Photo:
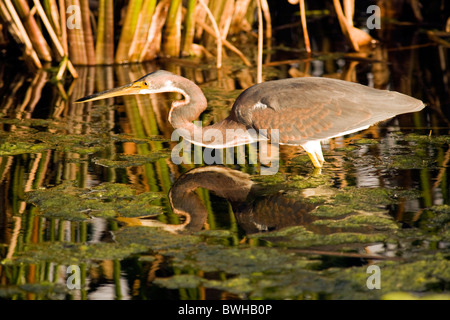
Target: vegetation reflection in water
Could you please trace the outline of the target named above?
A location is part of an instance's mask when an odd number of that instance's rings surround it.
[[[321,175],[315,175],[306,155],[294,147],[281,148],[280,172],[272,176],[259,176],[259,165],[249,165],[248,157],[255,157],[255,146],[246,147],[246,165],[228,164],[221,167],[183,164],[176,166],[170,161],[170,151],[177,142],[170,141],[171,128],[166,119],[170,104],[168,97],[125,97],[121,100],[79,106],[54,95],[45,102],[52,107],[40,112],[36,101],[23,103],[24,109],[12,109],[2,105],[0,163],[3,215],[0,230],[3,237],[0,296],[15,299],[135,299],[158,298],[196,299],[214,298],[273,299],[298,298],[314,299],[427,297],[447,298],[450,269],[448,254],[450,213],[447,180],[449,130],[434,129],[444,126],[440,117],[428,110],[419,114],[402,116],[358,134],[333,140],[324,149],[327,162]],[[233,100],[246,85],[249,74],[241,70],[235,81],[223,80],[224,92],[216,90],[215,73],[184,68],[182,73],[200,83],[213,107],[201,118],[205,125],[225,117]],[[74,97],[130,82],[155,68],[147,64],[148,70],[138,67],[84,69],[80,79],[69,89]],[[380,267],[382,282],[380,290],[368,290],[367,285],[367,267],[374,264]],[[79,266],[81,271],[81,290],[71,290],[66,286],[67,268],[71,265]],[[42,85],[29,90],[43,90],[49,75],[42,71],[35,80]],[[117,75],[118,83],[113,82],[113,72]],[[432,119],[429,126],[425,114]]]

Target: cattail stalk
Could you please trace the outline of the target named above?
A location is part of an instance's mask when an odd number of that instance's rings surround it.
[[[140,11],[142,7],[143,0],[130,0],[128,6],[126,15],[125,20],[123,25],[115,58],[115,63],[125,63],[129,62],[129,57],[128,55],[130,46],[133,40],[135,31],[139,16]]]
[[[261,6],[261,0],[256,0],[257,2],[258,25],[258,45],[257,66],[257,83],[261,83],[263,81],[262,78],[262,71],[263,49],[263,18]]]
[[[72,8],[73,10],[70,17],[68,17],[73,23],[67,30],[68,35],[69,51],[70,58],[74,64],[79,65],[87,65],[87,60],[86,49],[83,31],[83,24],[76,25],[76,23],[81,22],[79,19],[82,19],[80,1],[78,0],[66,0],[66,8]]]
[[[184,55],[190,55],[191,47],[193,43],[195,32],[195,18],[196,0],[188,0],[187,9],[185,17],[185,32],[182,53]]]
[[[82,24],[83,26],[82,31],[85,44],[86,56],[87,59],[86,64],[89,65],[96,65],[96,60],[93,35],[90,21],[90,17],[89,0],[81,0],[81,10]]]
[[[155,10],[150,27],[145,45],[140,53],[139,62],[146,60],[151,60],[155,58],[159,54],[161,46],[162,30],[164,26],[167,17],[168,11],[170,4],[170,0],[164,0],[159,2]]]
[[[109,65],[114,63],[114,38],[113,40],[114,33],[113,0],[99,0],[99,14],[97,26],[97,36],[95,52],[96,54],[96,64],[105,64]]]
[[[307,28],[306,13],[305,4],[304,0],[300,0],[299,3],[300,7],[301,21],[303,32],[305,44],[305,46],[307,53],[311,53],[311,50],[310,41]]]
[[[235,8],[232,20],[231,27],[231,33],[233,34],[237,33],[242,30],[246,31],[250,31],[251,27],[245,19],[246,15],[249,10],[249,5],[250,7],[251,0],[237,0],[235,4]]]
[[[52,27],[50,22],[47,17],[43,8],[38,0],[34,0],[34,3],[37,10],[41,18],[41,19],[45,26],[57,50],[60,57],[61,58],[62,58],[66,55],[57,35],[56,34]],[[72,64],[72,62],[68,61],[67,65],[70,72],[74,78],[75,78],[79,77],[75,69]]]
[[[222,40],[223,46],[224,46],[238,55],[244,63],[245,65],[250,66],[252,65],[242,52],[228,41],[227,40]],[[204,31],[213,36],[217,37],[217,35],[214,30],[213,28],[212,28],[204,22],[200,20],[196,20],[196,23],[204,29]]]
[[[61,26],[59,18],[59,14],[58,7],[56,3],[56,0],[45,0],[43,5],[49,19],[55,32],[59,35],[61,34]]]
[[[33,15],[31,15],[30,9],[28,4],[26,0],[15,0],[16,7],[23,22],[26,30],[33,45],[40,59],[46,61],[52,61],[52,56],[50,48],[39,27]]]
[[[163,49],[165,55],[174,57],[179,56],[180,52],[181,38],[181,0],[172,0],[170,4],[169,10],[165,26]]]
[[[60,39],[65,55],[68,55],[67,31],[66,21],[66,11],[65,0],[59,0],[59,12],[61,28]]]
[[[203,0],[199,0],[199,2],[207,13],[207,15],[213,26],[214,31],[216,36],[217,44],[217,63],[216,65],[218,69],[221,68],[222,64],[222,37],[216,21],[212,13],[209,9],[208,7]]]
[[[4,20],[8,22],[10,32],[16,37],[17,41],[19,41],[25,45],[25,56],[29,57],[35,67],[39,69],[42,68],[41,62],[36,52],[33,47],[32,43],[15,9],[10,0],[5,0],[5,4],[0,0],[0,12]]]
[[[267,0],[262,0],[260,1],[262,10],[264,17],[264,19],[266,22],[266,63],[270,62],[271,51],[272,43],[272,25],[270,12]]]
[[[156,0],[144,0],[144,2],[139,15],[138,21],[132,43],[130,47],[129,52],[130,61],[135,62],[139,61],[140,53],[143,49],[148,36],[148,34],[156,7]]]

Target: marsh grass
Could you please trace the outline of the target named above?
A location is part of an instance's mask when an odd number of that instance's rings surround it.
[[[17,42],[23,45],[24,59],[37,70],[47,63],[58,63],[67,59],[67,63],[61,65],[61,69],[68,68],[73,77],[78,77],[72,65],[102,65],[131,63],[152,60],[158,57],[182,57],[193,56],[216,57],[218,69],[222,66],[222,59],[227,56],[227,52],[240,58],[246,66],[250,66],[254,60],[260,67],[264,51],[266,58],[265,63],[270,63],[272,39],[272,15],[278,8],[270,8],[268,0],[249,0],[237,1],[215,0],[190,0],[185,3],[178,0],[131,0],[121,7],[122,3],[109,0],[100,0],[96,2],[84,0],[48,0],[44,1],[6,0],[0,4],[0,22],[8,27],[8,31]],[[355,7],[354,0],[343,1],[343,9],[339,0],[333,0],[336,16],[342,31],[353,51],[360,51],[362,46],[372,43],[372,37],[352,24]],[[288,0],[292,4],[299,4],[296,10],[300,12],[301,29],[297,31],[302,34],[306,51],[309,55],[312,51],[307,28],[308,3],[303,0]],[[240,49],[229,40],[238,35],[246,34],[249,40],[255,39],[254,33],[260,34],[258,54],[251,55],[242,53]]]

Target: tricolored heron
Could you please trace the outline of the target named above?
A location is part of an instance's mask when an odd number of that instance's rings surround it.
[[[193,123],[207,107],[207,100],[199,87],[191,81],[183,77],[164,70],[160,70],[151,73],[129,84],[87,96],[75,102],[85,102],[126,95],[178,92],[184,96],[184,100],[173,102],[167,119],[175,129],[183,129],[183,137],[192,143],[213,148],[226,148],[249,143],[264,139],[270,139],[272,134],[278,130],[278,142],[282,144],[302,146],[312,161],[314,166],[320,168],[324,162],[321,145],[321,141],[363,130],[376,123],[393,117],[397,115],[421,110],[424,106],[422,101],[397,92],[375,89],[360,84],[335,79],[315,77],[293,78],[263,82],[250,87],[241,93],[233,105],[230,115],[222,121],[206,127],[201,130],[215,129],[227,138],[219,141],[207,135],[200,136],[195,133],[197,126]],[[226,131],[231,129],[240,134],[228,135]]]

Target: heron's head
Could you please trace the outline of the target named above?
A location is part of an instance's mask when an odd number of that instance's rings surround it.
[[[177,79],[181,77],[170,72],[162,70],[158,70],[149,74],[129,84],[93,94],[74,101],[77,103],[86,102],[110,98],[120,96],[129,95],[146,94],[166,92],[180,92],[180,89],[176,85]]]

